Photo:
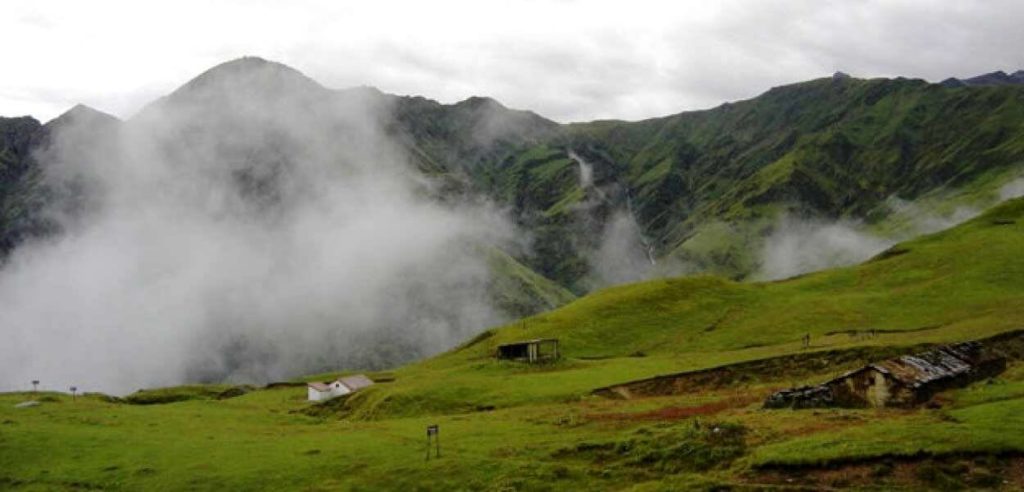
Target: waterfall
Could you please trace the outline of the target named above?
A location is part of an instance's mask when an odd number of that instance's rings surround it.
[[[602,189],[594,185],[593,169],[593,165],[587,162],[571,149],[566,149],[567,155],[577,164],[579,173],[579,186],[583,189],[589,189],[593,190],[598,198],[603,201],[608,202],[610,201]],[[629,218],[631,223],[631,227],[634,231],[639,243],[642,247],[647,260],[652,265],[656,264],[654,253],[654,247],[650,240],[646,237],[633,210],[631,193],[628,186],[620,185],[626,191],[626,213]]]
[[[640,226],[633,208],[631,192],[627,186],[626,191],[626,199],[627,211],[632,218],[635,225],[639,241],[644,248],[649,262],[652,266],[656,264],[654,253],[654,247],[650,240],[646,236]]]

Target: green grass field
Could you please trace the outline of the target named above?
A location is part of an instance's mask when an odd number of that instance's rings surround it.
[[[822,352],[861,347],[883,349],[982,338],[1024,326],[1024,198],[1005,203],[954,229],[903,243],[864,264],[771,283],[738,283],[715,277],[667,279],[612,288],[583,297],[559,309],[487,331],[448,353],[373,376],[381,382],[344,400],[318,405],[307,403],[303,386],[286,386],[228,394],[229,386],[166,388],[132,396],[137,404],[91,395],[72,401],[69,395],[18,393],[0,394],[0,488],[29,490],[78,489],[522,490],[692,490],[719,486],[914,489],[978,487],[1016,489],[1024,487],[1024,368],[1016,362],[999,378],[941,394],[936,405],[914,410],[761,410],[761,402],[774,389],[824,379],[845,368],[837,366],[814,372],[768,371],[670,396],[615,401],[591,394],[594,389],[640,378],[806,352]],[[557,363],[535,367],[492,359],[497,343],[538,337],[558,337],[565,357]],[[426,461],[426,425],[440,425],[442,457]],[[16,403],[34,399],[42,402],[36,407],[15,408]],[[812,346],[802,350],[800,338],[810,333]]]

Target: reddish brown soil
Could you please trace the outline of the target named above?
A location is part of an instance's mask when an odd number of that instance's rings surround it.
[[[713,415],[729,409],[742,408],[754,402],[762,400],[760,396],[736,396],[701,405],[685,407],[673,406],[642,412],[599,413],[586,415],[587,419],[602,421],[645,421],[676,420],[699,416]]]

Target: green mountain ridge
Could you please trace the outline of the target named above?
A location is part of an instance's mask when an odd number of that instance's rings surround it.
[[[951,89],[917,80],[862,79],[823,79],[776,88],[752,100],[726,104],[714,109],[637,122],[601,122],[571,125],[563,139],[564,144],[592,160],[595,168],[629,190],[638,222],[661,256],[670,255],[711,224],[723,221],[744,230],[786,211],[796,215],[832,219],[846,217],[874,222],[885,219],[891,212],[885,202],[891,196],[911,201],[933,191],[967,188],[985,175],[1003,173],[1012,176],[1020,173],[1024,91],[1020,86]],[[734,266],[735,276],[744,277],[752,273],[750,267]],[[571,196],[573,187],[563,183],[560,196]],[[541,209],[548,204],[537,199],[535,208]]]
[[[163,106],[204,108],[202,97],[222,98],[235,91],[258,93],[271,109],[282,100],[317,107],[327,100],[374,108],[391,138],[401,145],[414,167],[440,185],[431,193],[439,200],[457,203],[467,197],[482,197],[508,209],[516,222],[530,237],[533,246],[515,255],[515,260],[578,295],[602,284],[594,273],[613,218],[626,216],[637,224],[631,254],[656,257],[660,265],[639,276],[683,271],[717,273],[737,279],[752,278],[762,269],[761,250],[782,216],[863,222],[866,229],[899,239],[906,236],[907,219],[891,206],[895,198],[942,211],[953,201],[981,209],[994,203],[999,187],[1024,173],[1024,85],[950,87],[911,79],[824,78],[771,89],[758,97],[712,108],[634,122],[617,121],[559,124],[527,111],[510,110],[492,99],[477,96],[448,106],[422,97],[391,96],[371,88],[330,90],[285,65],[250,57],[216,66],[150,106],[128,121],[145,119]],[[4,166],[0,243],[7,252],[24,239],[51,231],[40,211],[49,199],[38,188],[39,172],[31,157],[45,129],[47,125],[0,119]],[[591,183],[581,183],[582,161],[590,168]]]

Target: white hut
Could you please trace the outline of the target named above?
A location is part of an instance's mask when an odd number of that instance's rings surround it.
[[[327,382],[311,382],[307,384],[307,393],[309,401],[323,401],[351,393],[360,389],[373,385],[373,381],[364,375],[360,374],[341,378]]]

